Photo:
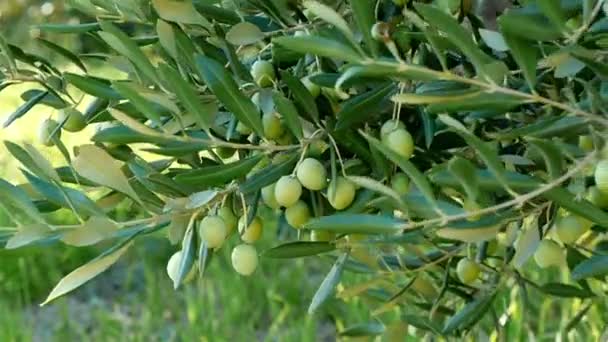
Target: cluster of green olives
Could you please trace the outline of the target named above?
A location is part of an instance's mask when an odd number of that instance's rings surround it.
[[[45,146],[53,146],[54,144],[52,137],[53,135],[59,139],[61,136],[61,129],[71,132],[78,132],[84,129],[87,124],[85,116],[78,110],[72,107],[67,107],[59,111],[57,120],[50,119],[46,119],[40,124],[38,132],[38,141]],[[60,130],[59,126],[61,122],[63,124]]]

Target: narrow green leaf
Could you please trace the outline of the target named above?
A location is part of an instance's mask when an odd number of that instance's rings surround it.
[[[415,184],[423,195],[426,200],[433,208],[437,209],[438,205],[431,185],[424,174],[419,171],[413,163],[399,155],[383,144],[378,140],[364,133],[364,136],[372,146],[378,150],[390,160],[402,169]]]
[[[314,15],[318,17],[322,20],[332,25],[338,29],[354,46],[358,46],[359,44],[356,40],[353,33],[350,29],[347,22],[343,19],[341,15],[337,13],[334,9],[322,3],[315,1],[311,0],[307,0],[303,2],[304,7],[308,10]]]
[[[231,27],[225,36],[226,40],[231,44],[236,45],[247,45],[255,43],[263,39],[265,34],[259,29],[259,27],[249,22],[241,22]]]
[[[214,120],[213,113],[206,112],[204,106],[202,106],[198,95],[193,87],[181,77],[178,71],[163,63],[159,65],[159,70],[164,80],[171,85],[171,91],[174,93],[185,108],[187,112],[191,113],[197,117],[197,122],[199,122],[204,130],[208,130],[212,125]]]
[[[49,201],[68,209],[74,208],[79,214],[86,216],[106,216],[102,209],[97,206],[94,202],[83,193],[74,189],[65,187],[61,188],[45,181],[25,171],[23,171],[26,178],[36,191],[42,195]]]
[[[490,79],[492,79],[490,70],[487,69],[487,65],[493,62],[493,58],[484,53],[472,39],[472,35],[451,16],[434,6],[416,3],[415,8],[429,23],[437,28],[445,34],[448,39],[454,43],[471,61],[478,73]]]
[[[602,277],[608,274],[608,255],[601,255],[595,254],[590,257],[586,260],[576,265],[571,272],[572,279],[577,281],[583,279],[591,277],[602,276]]]
[[[258,154],[251,157],[230,163],[216,166],[205,167],[190,171],[186,173],[179,174],[175,177],[175,181],[179,184],[197,189],[206,189],[211,187],[223,185],[233,180],[243,177],[263,158],[263,154]]]
[[[117,249],[110,253],[105,253],[86,264],[76,269],[62,279],[53,289],[45,301],[40,305],[42,306],[47,304],[57,298],[79,287],[106,270],[118,260],[128,249],[132,245],[129,243],[118,249]]]
[[[499,112],[505,112],[527,101],[519,97],[502,94],[489,94],[485,92],[477,90],[470,90],[462,91],[448,91],[444,93],[422,94],[409,93],[399,94],[392,97],[393,102],[415,105],[424,104],[428,105],[426,109],[428,113],[435,114],[450,112],[461,112],[481,110],[491,110]]]
[[[48,225],[44,224],[36,223],[38,224],[30,224],[19,227],[19,229],[16,233],[12,235],[10,239],[6,242],[5,249],[14,249],[29,245],[33,243],[44,239],[50,236],[52,232]]]
[[[81,69],[82,71],[87,72],[87,69],[83,62],[80,59],[80,58],[70,51],[54,43],[47,40],[41,38],[37,38],[37,41],[41,43],[50,49],[57,53],[61,55],[65,58],[69,60]]]
[[[44,92],[47,92],[47,95],[40,100],[38,104],[46,105],[56,109],[62,109],[67,107],[68,105],[61,97],[54,94],[49,91],[37,89],[29,89],[21,94],[20,96],[24,101],[28,101],[32,98],[37,96]]]
[[[149,80],[159,83],[159,80],[154,67],[150,61],[136,43],[125,33],[110,22],[106,21],[101,21],[100,24],[104,32],[97,32],[103,40],[113,49],[130,60],[132,62],[136,69],[140,70]]]
[[[11,114],[9,116],[5,121],[3,125],[3,129],[7,127],[15,121],[15,120],[20,118],[26,114],[48,94],[48,91],[44,91],[33,97],[28,100],[20,106]]]
[[[402,229],[404,222],[391,216],[363,214],[345,214],[341,213],[328,216],[324,216],[312,219],[303,227],[307,229],[320,230],[344,234],[389,234],[397,232]]]
[[[336,249],[335,245],[327,242],[294,241],[282,244],[269,249],[263,252],[262,256],[270,258],[286,259],[291,258],[295,258],[318,255],[318,254],[330,252]]]
[[[2,199],[0,202],[0,206],[10,213],[14,219],[18,219],[20,223],[29,223],[30,220],[39,223],[43,223],[45,222],[36,206],[35,206],[30,197],[24,190],[19,187],[13,185],[3,179],[0,179],[0,195]],[[28,221],[21,221],[22,218],[27,218]]]
[[[561,1],[551,0],[537,0],[536,3],[543,13],[555,27],[559,28],[563,31],[566,27],[567,18],[561,6]]]
[[[547,170],[552,180],[560,177],[563,173],[564,169],[564,163],[563,156],[562,152],[559,147],[550,140],[546,140],[529,138],[528,140],[530,144],[540,152],[545,162]]]
[[[300,80],[287,71],[281,71],[281,78],[287,85],[291,92],[294,99],[299,106],[301,110],[315,122],[318,122],[319,118],[319,114],[317,106],[314,98],[312,95]]]
[[[110,82],[106,80],[89,76],[83,76],[75,74],[69,73],[64,73],[63,77],[66,81],[82,91],[93,96],[109,100],[121,100],[123,97],[114,90],[111,86]]]
[[[538,56],[536,47],[525,39],[504,31],[501,25],[501,30],[503,30],[503,36],[514,59],[521,69],[531,89],[533,89],[536,82],[536,73]]]
[[[336,287],[340,280],[344,265],[348,259],[349,253],[347,252],[338,257],[338,258],[314,295],[310,305],[308,309],[308,314],[313,314],[322,304],[326,302],[333,293]]]
[[[90,23],[72,24],[59,24],[47,23],[33,26],[43,32],[53,33],[68,34],[82,34],[101,30],[99,23],[95,22]]]
[[[95,133],[91,139],[94,142],[101,142],[121,145],[125,144],[140,143],[146,143],[161,144],[171,142],[173,141],[159,137],[142,134],[124,125],[120,125],[105,128]],[[198,150],[202,149],[196,145]]]
[[[501,31],[505,37],[508,35],[516,36],[522,39],[529,41],[550,41],[558,39],[563,35],[558,28],[551,24],[547,18],[542,15],[528,14],[520,12],[511,11],[502,15],[498,19],[498,23]],[[510,45],[508,41],[506,42]]]
[[[591,292],[587,290],[571,285],[559,283],[547,283],[538,288],[542,291],[542,292],[553,296],[567,298],[588,298],[596,296]]]
[[[371,322],[367,323],[364,323],[351,326],[346,328],[339,333],[340,336],[355,337],[369,336],[373,336],[382,335],[386,329],[384,325],[380,323],[376,322]]]
[[[182,241],[182,245],[181,256],[179,266],[177,271],[176,276],[173,280],[174,289],[178,289],[186,277],[190,270],[194,264],[196,245],[195,233],[196,221],[192,220],[191,221],[185,233]]]
[[[236,116],[238,120],[242,122],[255,131],[258,135],[263,136],[263,128],[260,114],[255,106],[248,97],[241,92],[229,73],[227,73],[223,66],[216,61],[206,56],[197,55],[196,58],[197,69],[203,79],[226,108]]]
[[[135,107],[135,108],[153,122],[161,126],[161,116],[157,108],[137,91],[137,88],[134,87],[132,82],[120,81],[112,82],[112,87],[119,93],[130,101]]]
[[[300,140],[303,138],[303,132],[300,120],[297,109],[293,103],[288,99],[280,93],[274,93],[272,97],[275,106],[277,111],[283,118],[287,126],[297,139]]]
[[[504,176],[505,170],[501,160],[498,155],[497,152],[492,149],[484,142],[476,136],[468,131],[460,122],[446,115],[439,115],[439,119],[448,126],[454,130],[454,132],[461,136],[468,144],[476,150],[479,156],[496,178],[508,191],[510,188]]]
[[[490,307],[494,298],[494,294],[487,294],[485,295],[481,295],[468,303],[453,316],[448,319],[445,324],[442,331],[443,334],[450,334],[457,330],[466,328],[471,326],[481,319],[485,313]]]
[[[454,156],[448,163],[448,169],[457,179],[467,194],[470,199],[475,200],[479,197],[479,187],[477,182],[476,173],[476,168],[474,164],[467,160],[458,156]]]
[[[310,54],[323,57],[333,58],[339,60],[344,60],[353,63],[357,63],[363,60],[361,56],[349,46],[332,39],[315,36],[290,36],[288,37],[279,37],[272,40],[273,44],[277,44],[296,52],[304,54]]]
[[[153,0],[152,4],[156,12],[163,20],[186,24],[200,25],[209,28],[212,26],[207,19],[201,15],[199,13],[195,8],[191,0],[182,1],[168,0]]]
[[[336,115],[338,119],[336,125],[336,129],[339,130],[351,127],[356,124],[370,120],[373,115],[379,115],[382,111],[382,105],[388,103],[386,100],[389,95],[393,93],[396,89],[395,84],[385,84],[377,87],[369,91],[353,97],[342,103],[340,111]]]
[[[377,56],[380,48],[380,43],[372,37],[371,30],[376,21],[375,14],[375,2],[368,0],[350,0],[349,2],[356,23],[362,36],[366,46],[373,56]]]

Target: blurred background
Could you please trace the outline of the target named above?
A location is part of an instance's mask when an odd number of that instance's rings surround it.
[[[25,248],[9,251],[0,249],[0,341],[70,341],[75,340],[134,341],[214,341],[239,340],[286,341],[330,341],[335,339],[336,323],[329,316],[331,310],[344,310],[344,306],[332,305],[326,313],[310,318],[306,311],[314,292],[331,266],[331,261],[322,262],[282,261],[264,260],[254,276],[247,278],[238,276],[230,266],[229,248],[224,248],[221,256],[216,258],[202,280],[197,278],[175,292],[165,270],[167,260],[178,248],[169,244],[161,231],[158,236],[140,238],[126,256],[108,271],[71,294],[44,307],[38,306],[62,277],[99,254],[106,246],[78,248],[58,244]],[[68,8],[63,1],[1,0],[0,5],[0,32],[11,43],[47,59],[61,70],[75,70],[59,56],[37,44],[35,39],[40,33],[32,26],[40,23],[88,22],[94,20]],[[7,129],[0,129],[0,141],[31,142],[58,167],[66,163],[56,148],[40,146],[35,139],[38,125],[43,119],[57,114],[54,108],[38,105]],[[2,121],[22,103],[21,94],[33,84],[13,85],[0,91],[0,117]],[[0,177],[14,183],[23,182],[20,166],[0,143]],[[54,35],[44,37],[70,50],[82,53],[87,51],[87,39],[74,35]],[[368,320],[367,310],[355,301],[348,311],[338,312],[346,322],[355,323]],[[94,129],[90,128],[77,134],[64,133],[61,138],[69,148],[88,141]],[[276,231],[272,213],[266,212],[265,240],[259,245],[259,250],[269,247]],[[74,218],[68,211],[57,211],[48,218],[56,224],[74,223]],[[6,214],[0,210],[0,228],[13,226]],[[126,219],[133,214],[125,207],[121,215]]]

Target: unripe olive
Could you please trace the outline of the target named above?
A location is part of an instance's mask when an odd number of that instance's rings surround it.
[[[320,190],[325,188],[327,181],[327,173],[325,168],[321,162],[316,159],[312,158],[306,158],[299,164],[296,171],[296,175],[302,186],[310,190]]]
[[[223,219],[219,216],[211,215],[204,218],[201,221],[199,225],[199,233],[202,240],[206,242],[209,248],[213,248],[220,247],[226,238],[228,231],[226,224]]]
[[[51,119],[45,119],[40,125],[38,133],[38,139],[40,143],[46,146],[53,146],[54,143],[51,137],[54,131],[56,131],[55,136],[59,139],[61,136],[61,130],[57,129],[59,125],[57,122]]]
[[[395,120],[388,120],[381,126],[380,133],[381,140],[384,141],[384,140],[388,134],[398,129],[405,129],[405,125],[401,121]]]
[[[240,274],[245,276],[249,276],[256,270],[258,263],[258,257],[257,252],[254,246],[246,244],[242,244],[235,247],[232,252],[231,257],[232,264],[235,271]]]
[[[560,266],[564,262],[565,258],[564,252],[561,246],[554,241],[545,239],[540,242],[534,255],[534,259],[538,266],[542,268],[546,268],[552,266]]]
[[[579,138],[578,144],[581,149],[586,152],[590,152],[594,150],[594,145],[593,138],[589,135],[580,135]]]
[[[275,195],[275,191],[276,183],[270,185],[263,188],[262,187],[261,193],[262,199],[264,202],[269,208],[276,209],[280,208],[280,204],[277,201]]]
[[[312,230],[311,235],[311,241],[331,241],[335,238],[335,234],[324,230]]]
[[[83,114],[79,111],[74,108],[69,107],[61,110],[59,112],[58,122],[62,122],[66,120],[62,127],[64,129],[70,132],[77,132],[82,130],[87,126],[86,120]]]
[[[356,190],[354,185],[344,177],[337,177],[335,181],[336,183],[334,187],[330,184],[327,196],[329,201],[330,205],[337,210],[341,210],[347,208],[353,201],[355,197]],[[335,188],[335,192],[333,191]]]
[[[386,135],[384,142],[385,145],[396,153],[406,158],[410,158],[414,151],[414,145],[413,138],[407,130],[403,129],[398,129],[393,131]]]
[[[228,147],[222,147],[224,146],[216,148],[216,152],[218,155],[220,157],[224,159],[229,158],[233,156],[236,150],[234,148]]]
[[[285,207],[289,207],[295,204],[299,199],[302,193],[302,187],[299,181],[295,177],[289,176],[282,176],[277,182],[275,188],[275,196],[276,200],[280,205]]]
[[[241,216],[238,222],[239,233],[241,236],[241,240],[247,243],[253,243],[258,240],[259,240],[262,234],[263,229],[263,225],[261,219],[257,216],[253,218],[252,222],[246,227],[247,220],[247,216]]]
[[[293,205],[285,209],[285,216],[286,220],[292,228],[300,229],[305,224],[309,221],[311,215],[310,210],[307,204],[304,201],[300,200]]]
[[[400,195],[403,195],[408,193],[409,191],[409,187],[410,181],[408,176],[404,173],[399,172],[394,175],[391,180],[391,185],[392,189]]]
[[[477,280],[481,271],[480,266],[474,261],[467,258],[463,258],[458,262],[456,271],[458,276],[462,283],[466,284],[470,284]]]
[[[560,217],[556,220],[555,227],[557,235],[561,242],[568,244],[572,243],[579,239],[584,233],[590,229],[590,225],[585,222],[581,217],[572,214],[564,217]]]
[[[597,207],[601,209],[607,209],[608,207],[608,193],[601,192],[597,187],[598,186],[590,186],[587,190],[587,194],[586,199],[596,206]]]
[[[270,62],[263,60],[259,60],[254,62],[251,68],[251,74],[256,83],[261,87],[267,87],[272,86],[274,82],[276,77],[274,67]]]
[[[594,179],[595,177],[595,183],[598,189],[603,193],[608,194],[608,159],[602,160],[598,162],[595,168]]]
[[[372,26],[371,30],[371,34],[372,38],[378,41],[384,42],[389,40],[390,38],[390,25],[384,22],[377,22]]]
[[[235,129],[239,134],[244,135],[248,135],[252,133],[252,130],[248,126],[243,123],[239,121],[237,124]]]
[[[280,118],[276,113],[267,113],[262,116],[262,119],[264,131],[264,135],[267,139],[272,140],[280,138],[283,134],[285,130]]]
[[[321,89],[318,85],[314,83],[307,77],[301,79],[301,81],[314,98],[316,98],[320,95]]]
[[[222,206],[218,212],[218,216],[220,216],[223,220],[226,226],[227,230],[227,235],[231,234],[232,232],[236,230],[238,222],[238,219],[229,206]]]

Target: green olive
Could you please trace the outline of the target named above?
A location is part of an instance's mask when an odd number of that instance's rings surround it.
[[[57,128],[60,126],[57,122],[51,119],[45,119],[40,125],[38,133],[38,139],[40,143],[46,146],[53,146],[54,143],[52,139],[52,134],[56,131],[55,135],[59,140],[61,136],[61,130]]]
[[[273,85],[276,78],[274,67],[270,62],[263,60],[259,60],[254,62],[251,68],[251,74],[256,83],[261,87],[269,87]]]
[[[381,140],[385,141],[384,140],[388,134],[398,129],[405,129],[405,125],[401,121],[395,120],[388,120],[381,126],[380,133]]]
[[[371,34],[372,38],[378,41],[385,42],[389,40],[390,40],[390,25],[385,22],[377,22],[372,26],[371,30]]]
[[[405,158],[409,159],[412,155],[414,151],[414,144],[413,139],[409,132],[404,129],[396,129],[386,135],[386,137],[383,142],[386,146],[396,153]]]
[[[356,191],[355,186],[349,181],[343,177],[337,177],[335,186],[330,183],[328,193],[327,195],[330,205],[337,210],[341,210],[347,208],[353,201],[355,197]]]
[[[542,268],[546,268],[552,266],[558,266],[562,265],[565,259],[564,251],[561,246],[554,241],[545,239],[540,242],[534,255],[534,259],[538,266]]]
[[[238,224],[238,220],[232,210],[229,206],[225,205],[225,206],[221,207],[219,211],[218,212],[218,216],[220,216],[223,220],[226,225],[227,231],[227,235],[231,234],[232,232],[236,230]]]
[[[285,207],[289,207],[295,204],[299,199],[302,193],[302,187],[300,183],[297,178],[290,176],[282,176],[277,182],[275,188],[275,196],[276,200],[281,206]]]
[[[274,183],[270,185],[265,187],[261,189],[261,195],[262,199],[267,206],[272,209],[276,209],[280,208],[280,204],[277,201],[275,195],[275,191],[276,183]]]
[[[247,216],[241,216],[238,222],[239,233],[241,236],[241,240],[247,243],[253,243],[260,239],[263,229],[263,225],[261,219],[257,216],[253,218],[252,222],[246,227],[247,220]]]
[[[578,144],[581,149],[586,152],[590,152],[594,150],[594,145],[593,138],[589,135],[580,135],[579,138]]]
[[[87,126],[86,120],[83,114],[79,111],[72,107],[68,107],[59,111],[58,122],[65,122],[62,127],[64,129],[70,132],[77,132],[82,130]]]
[[[302,228],[302,226],[308,222],[311,216],[310,210],[307,204],[304,201],[300,200],[293,205],[285,209],[285,216],[286,220],[292,228],[298,229]]]
[[[586,199],[589,201],[597,207],[601,209],[608,209],[608,193],[601,192],[597,187],[598,186],[590,186],[587,190],[587,194]]]
[[[228,147],[217,147],[215,151],[220,158],[226,159],[232,157],[236,151],[234,148]]]
[[[392,189],[400,195],[403,195],[408,193],[409,192],[409,188],[410,182],[409,177],[404,173],[399,172],[394,175],[391,180],[391,185]]]
[[[235,247],[232,252],[231,257],[232,264],[235,271],[240,274],[246,276],[253,274],[257,267],[258,263],[258,257],[257,252],[254,246],[246,244],[242,244]]]
[[[264,131],[264,136],[270,140],[274,140],[280,138],[283,134],[285,130],[280,118],[276,113],[263,114],[262,119]]]
[[[214,215],[210,215],[205,217],[199,224],[199,234],[202,240],[206,242],[209,248],[215,248],[220,247],[226,238],[228,231],[226,224],[223,219],[219,216]]]
[[[310,190],[321,190],[326,187],[327,181],[327,173],[325,168],[321,162],[316,159],[312,158],[306,158],[299,164],[296,171],[296,175],[302,186]]]
[[[590,225],[580,217],[576,215],[571,214],[571,215],[560,217],[556,220],[555,227],[557,235],[560,241],[566,244],[574,243],[576,241],[586,232],[590,229]]]
[[[595,177],[595,184],[599,190],[603,193],[608,194],[608,159],[606,160],[602,160],[598,162],[595,168],[594,179]]]
[[[324,230],[312,230],[311,235],[311,241],[331,241],[335,239],[335,234]]]
[[[481,269],[479,265],[474,261],[467,258],[463,258],[458,262],[456,271],[458,276],[462,283],[467,284],[471,284],[478,279]]]
[[[312,82],[309,78],[310,77],[306,77],[301,79],[301,81],[314,98],[316,98],[320,95],[321,89],[318,85]]]

